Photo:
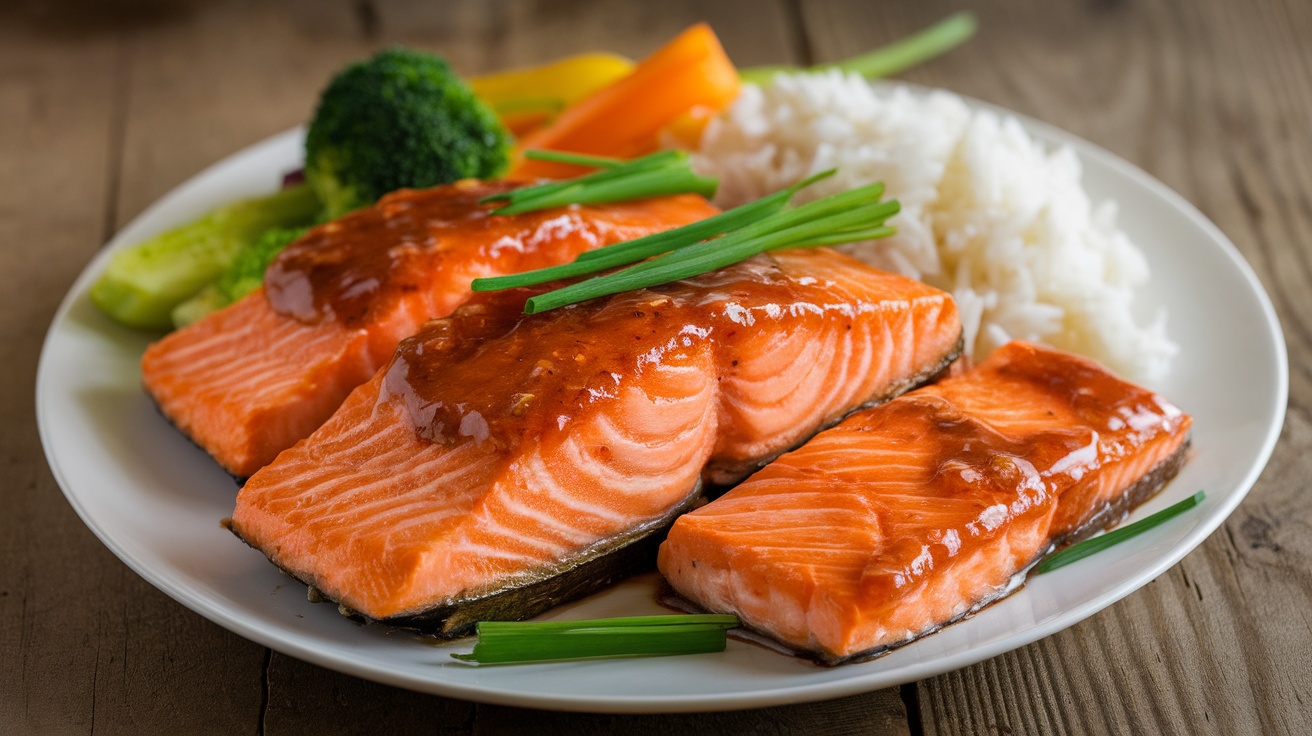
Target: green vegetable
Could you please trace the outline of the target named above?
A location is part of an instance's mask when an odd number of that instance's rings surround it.
[[[1205,498],[1205,492],[1201,491],[1192,496],[1134,523],[1076,544],[1048,557],[1038,564],[1035,569],[1037,573],[1048,572],[1089,556],[1151,529],[1176,516],[1200,504]]]
[[[312,222],[320,210],[318,199],[307,186],[295,186],[265,197],[240,201],[219,208],[193,222],[117,252],[90,292],[91,301],[113,319],[128,326],[145,329],[166,329],[172,327],[171,313],[177,305],[193,296],[221,273],[243,249],[270,228],[302,226]]]
[[[546,149],[533,149],[524,152],[526,157],[535,159],[595,168],[613,168],[629,162],[625,159],[603,156],[596,156],[566,151],[558,151]]]
[[[783,205],[798,189],[834,173],[828,170],[790,188],[700,222],[644,238],[599,249],[566,265],[511,276],[477,280],[472,284],[475,291],[489,291],[541,283],[564,276],[590,273],[653,256],[658,256],[622,270],[589,279],[527,299],[524,313],[533,314],[606,295],[653,286],[689,278],[730,265],[768,250],[832,245],[887,236],[895,231],[883,223],[901,208],[897,201],[882,202],[883,184],[873,184],[826,197],[791,209],[783,209]],[[609,174],[618,170],[617,166],[601,173]],[[567,182],[552,186],[570,186]]]
[[[511,137],[494,114],[440,57],[398,47],[381,52],[340,72],[323,92],[306,137],[306,179],[322,202],[329,219],[373,203],[386,193],[405,187],[426,187],[467,178],[492,178],[504,172],[510,163]]]
[[[784,66],[763,66],[740,70],[740,77],[745,83],[766,84],[777,74],[838,69],[847,72],[855,72],[869,78],[891,76],[949,51],[968,40],[975,32],[977,25],[974,15],[965,10],[905,39],[856,57],[838,63],[817,65],[807,68]]]
[[[298,239],[308,231],[308,226],[294,228],[273,228],[263,233],[252,245],[241,252],[229,267],[215,282],[216,289],[230,302],[234,301],[262,286],[265,271],[277,255],[288,245]]]
[[[214,283],[210,283],[199,292],[173,309],[171,313],[172,324],[176,328],[182,328],[200,320],[211,313],[228,306],[231,302],[220,293]]]
[[[474,279],[472,286],[473,291],[491,291],[535,285],[559,279],[585,275],[630,264],[744,227],[764,217],[781,211],[794,193],[810,184],[834,174],[837,170],[829,170],[785,189],[752,202],[673,230],[665,231],[583,253],[570,263],[512,275]]]
[[[503,664],[615,657],[661,656],[724,651],[726,644],[726,631],[740,625],[736,616],[716,614],[627,617],[578,621],[544,622],[481,622],[477,624],[478,640],[470,654],[452,654],[454,659],[482,664]]]
[[[525,313],[535,314],[593,298],[687,279],[728,266],[769,250],[833,245],[887,236],[894,232],[893,228],[884,226],[883,222],[899,211],[899,202],[878,202],[883,184],[876,184],[829,197],[769,217],[719,238],[688,245],[656,258],[617,272],[594,278],[529,298],[526,302]],[[858,203],[863,196],[870,201]]]
[[[258,264],[267,265],[266,246],[255,244],[260,235],[271,228],[300,228],[374,203],[381,196],[398,188],[431,186],[468,177],[490,178],[502,172],[509,163],[510,137],[499,121],[439,57],[395,47],[349,67],[336,76],[323,93],[308,132],[306,146],[306,182],[270,196],[226,205],[190,224],[119,252],[91,291],[91,301],[116,321],[137,328],[160,329],[188,323],[230,302],[263,278],[255,273]],[[210,284],[240,256],[243,260],[224,284]],[[247,248],[257,252],[241,256]]]
[[[195,296],[176,307],[171,314],[175,326],[180,328],[192,323],[234,302],[262,285],[264,274],[272,260],[288,245],[303,235],[309,229],[305,227],[275,228],[267,230],[236,255],[232,262],[218,277]]]
[[[714,194],[718,182],[715,178],[699,176],[692,171],[686,151],[663,151],[627,161],[549,151],[527,151],[527,158],[602,167],[601,171],[574,179],[521,188],[483,198],[480,203],[503,200],[508,203],[492,212],[499,215],[512,215],[574,204],[596,204],[684,193],[697,193],[709,198]]]

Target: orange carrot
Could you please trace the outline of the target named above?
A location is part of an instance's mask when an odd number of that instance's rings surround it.
[[[519,112],[504,113],[500,115],[502,123],[513,135],[522,136],[545,125],[551,118],[553,113],[548,109]]]
[[[662,130],[698,107],[720,112],[736,98],[739,88],[738,74],[712,30],[704,23],[691,27],[641,62],[631,74],[579,101],[562,112],[553,122],[526,135],[519,141],[518,150],[547,149],[628,158],[656,150]],[[512,172],[515,177],[566,177],[582,173],[580,168],[550,162],[527,160],[520,156]]]

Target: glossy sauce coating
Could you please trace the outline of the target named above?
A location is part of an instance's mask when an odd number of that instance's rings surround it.
[[[371,322],[376,314],[384,314],[406,293],[425,288],[436,261],[450,256],[456,265],[500,262],[510,257],[547,250],[544,244],[566,242],[570,235],[591,239],[593,247],[612,241],[605,233],[611,222],[624,223],[626,210],[650,219],[642,201],[594,207],[572,206],[510,216],[490,214],[500,203],[479,204],[479,199],[516,188],[518,183],[465,180],[452,185],[420,190],[403,190],[387,195],[377,204],[311,230],[304,237],[287,247],[267,269],[264,285],[269,302],[276,312],[310,325],[332,319],[349,326]],[[682,205],[688,214],[671,221],[692,221],[716,212],[700,198],[688,197],[686,205],[671,197],[664,206],[676,215]]]
[[[451,318],[431,322],[423,331],[402,343],[384,386],[384,398],[395,396],[407,404],[420,437],[447,444],[467,437],[509,445],[526,434],[541,433],[549,423],[560,429],[590,407],[617,395],[620,385],[640,379],[645,369],[661,365],[668,354],[721,349],[732,351],[735,338],[743,329],[814,330],[830,310],[851,308],[826,295],[827,282],[800,283],[785,276],[771,259],[760,258],[696,279],[590,301],[533,316],[521,314],[525,299],[541,291],[514,290],[460,308]]]
[[[719,499],[678,519],[661,549],[660,568],[675,589],[709,611],[738,613],[748,626],[829,663],[875,655],[941,628],[1015,589],[1027,567],[1061,541],[1111,523],[1156,490],[1180,467],[1191,419],[1155,393],[1123,381],[1091,361],[1040,346],[1014,342],[999,349],[976,368],[853,415],[780,458]]]
[[[506,217],[491,215],[478,199],[513,185],[466,181],[422,191],[401,191],[383,198],[379,204],[313,230],[281,254],[266,274],[266,287],[151,345],[142,359],[142,382],[168,418],[235,476],[246,478],[321,425],[356,387],[370,380],[391,358],[398,344],[430,319],[445,317],[469,298],[471,281],[566,263],[585,251],[685,225],[719,211],[698,195],[680,195],[584,207],[570,207]]]
[[[959,557],[974,553],[980,543],[1000,535],[1028,516],[1051,518],[1049,533],[1054,539],[1069,533],[1115,499],[1097,499],[1080,483],[1106,465],[1134,456],[1146,443],[1179,434],[1189,419],[1157,394],[1124,381],[1090,361],[1073,360],[1057,351],[1009,348],[1017,359],[993,362],[987,381],[974,374],[915,392],[875,410],[854,416],[841,427],[901,439],[920,453],[928,474],[919,490],[921,501],[949,504],[972,513],[924,537],[888,534],[881,558],[895,564],[866,570],[862,594],[873,600],[887,600]],[[1025,401],[1030,416],[1019,426],[997,419],[1015,401]]]
[[[288,247],[271,264],[265,275],[265,293],[271,305],[280,313],[309,324],[332,318],[349,324],[367,321],[370,311],[392,293],[415,289],[422,283],[411,267],[423,252],[457,247],[458,241],[479,238],[493,244],[502,235],[514,236],[530,225],[488,214],[493,207],[476,203],[483,197],[512,189],[514,185],[463,182],[455,186],[420,190],[403,190],[389,195],[377,204],[316,228]]]
[[[608,555],[662,526],[695,499],[702,484],[733,482],[858,406],[906,389],[942,369],[959,351],[961,327],[951,296],[916,281],[877,271],[831,250],[776,252],[718,273],[655,289],[627,293],[533,316],[522,315],[525,292],[489,295],[428,326],[402,344],[392,361],[356,390],[323,426],[250,478],[238,496],[232,529],[282,567],[350,608],[373,618],[426,615],[494,595],[519,600],[524,584],[552,580],[597,555]]]
[[[941,293],[898,279],[889,284],[876,279],[870,290],[854,298],[852,289],[823,277],[826,269],[842,256],[801,252],[787,257],[795,266],[790,274],[771,256],[762,256],[710,274],[664,286],[615,295],[532,316],[522,314],[523,301],[536,291],[523,290],[494,294],[461,308],[448,319],[433,321],[417,335],[403,342],[384,382],[380,401],[393,399],[404,402],[421,438],[448,444],[470,439],[512,446],[522,437],[566,428],[573,419],[614,398],[627,386],[640,384],[644,373],[672,357],[682,362],[701,354],[720,382],[733,381],[742,361],[798,335],[825,336],[850,332],[856,321],[870,322],[870,313],[889,307],[886,299],[902,304],[919,296],[941,299]],[[813,276],[795,265],[823,264]]]

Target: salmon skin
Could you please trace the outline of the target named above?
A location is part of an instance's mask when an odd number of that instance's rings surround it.
[[[716,501],[678,519],[659,551],[659,568],[676,592],[707,611],[736,613],[748,627],[826,665],[868,659],[930,633],[1011,592],[1032,565],[1059,546],[1116,523],[1175,475],[1185,456],[1191,419],[1158,395],[1120,380],[1090,360],[1016,341],[1001,348],[973,370],[855,414],[770,465]]]
[[[687,281],[616,295],[532,316],[521,314],[526,291],[501,293],[467,305],[402,342],[391,364],[355,392],[320,429],[250,478],[239,493],[229,528],[280,567],[361,616],[449,636],[467,633],[477,620],[524,618],[604,586],[638,564],[652,565],[658,537],[673,519],[696,502],[702,482],[730,483],[862,404],[906,390],[945,368],[960,350],[961,323],[949,295],[909,279],[880,272],[833,251],[816,249],[763,256]]]
[[[717,212],[702,197],[688,195],[595,206],[576,206],[510,216],[494,216],[479,198],[511,189],[514,184],[470,181],[424,190],[403,190],[384,197],[378,204],[319,227],[288,247],[269,268],[263,289],[149,346],[142,359],[143,384],[164,415],[235,477],[246,478],[321,425],[356,386],[366,382],[391,355],[400,340],[414,333],[425,320],[445,316],[468,298],[473,278],[513,273],[567,262],[583,251],[687,224]]]

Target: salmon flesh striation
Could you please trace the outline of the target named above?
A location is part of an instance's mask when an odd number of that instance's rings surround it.
[[[951,296],[914,280],[878,271],[833,251],[820,249],[771,253],[689,280],[606,297],[532,316],[522,314],[526,289],[477,299],[403,341],[390,363],[354,392],[323,426],[252,476],[239,493],[230,528],[286,571],[362,617],[447,635],[465,634],[479,618],[525,618],[605,585],[651,556],[664,528],[696,503],[702,483],[731,484],[860,406],[903,392],[944,370],[960,351],[961,325]]]
[[[914,640],[966,616],[1013,590],[1033,564],[1060,546],[1114,524],[1173,477],[1185,459],[1191,418],[1160,396],[1122,380],[1090,360],[1032,344],[1013,342],[998,350],[976,368],[856,413],[775,461],[719,499],[677,519],[659,551],[659,568],[674,589],[701,610],[738,614],[746,627],[826,664],[867,659]]]
[[[694,222],[718,212],[701,197],[686,195],[595,206],[573,206],[511,216],[491,215],[492,204],[479,204],[480,198],[512,189],[513,183],[466,181],[430,189],[404,190],[387,195],[377,204],[315,228],[283,251],[268,269],[263,288],[149,346],[141,362],[143,385],[166,417],[238,479],[248,477],[323,423],[355,387],[366,382],[390,357],[398,344],[428,319],[446,316],[469,297],[471,280],[570,262],[581,252]]]

